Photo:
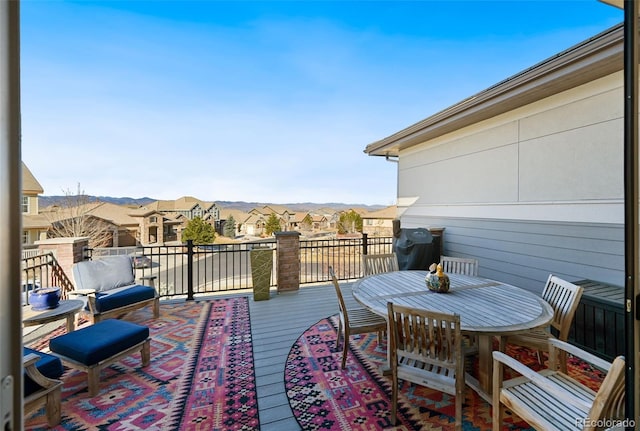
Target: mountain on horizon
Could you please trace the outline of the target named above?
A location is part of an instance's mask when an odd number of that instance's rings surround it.
[[[222,208],[231,209],[235,209],[247,212],[254,208],[270,205],[277,205],[285,207],[295,211],[309,211],[321,208],[331,208],[337,210],[346,210],[354,208],[362,208],[368,211],[375,211],[387,207],[383,205],[349,204],[341,203],[314,203],[310,202],[277,204],[271,203],[236,201],[213,201]],[[132,206],[142,206],[159,200],[147,197],[139,198],[123,197],[91,196],[89,195],[85,197],[91,201],[109,202],[117,205]],[[64,203],[68,196],[57,195],[59,196],[39,196],[39,206],[43,208],[52,205],[59,205]]]

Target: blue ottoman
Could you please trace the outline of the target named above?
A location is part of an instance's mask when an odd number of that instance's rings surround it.
[[[92,397],[98,394],[100,371],[120,359],[138,350],[141,352],[142,366],[147,366],[150,361],[150,347],[149,328],[126,321],[114,319],[108,319],[92,325],[51,339],[49,345],[50,352],[60,358],[66,366],[88,372],[88,393]]]

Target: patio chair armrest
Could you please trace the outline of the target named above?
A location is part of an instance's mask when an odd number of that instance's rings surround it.
[[[74,295],[81,298],[85,301],[85,305],[88,305],[89,311],[92,315],[96,314],[97,310],[96,301],[96,295],[97,291],[94,289],[79,289],[68,292],[69,295]]]
[[[67,292],[68,294],[82,296],[86,296],[97,293],[95,289],[78,289],[76,290],[72,290]]]
[[[554,355],[555,354],[554,350],[561,350],[581,359],[608,373],[611,366],[611,363],[567,342],[556,339],[549,339],[550,355]]]
[[[591,409],[591,405],[578,397],[574,394],[554,383],[546,376],[533,370],[515,359],[499,351],[493,351],[494,369],[494,376],[497,368],[500,364],[504,364],[548,393],[587,412]],[[494,379],[494,391],[500,391],[502,384]]]
[[[23,356],[23,367],[26,374],[36,383],[40,386],[47,389],[51,388],[60,383],[58,380],[51,379],[47,377],[40,372],[36,366],[36,362],[41,358],[36,354],[30,353]]]
[[[26,355],[23,355],[23,367],[27,367],[31,365],[36,363],[39,358],[39,356],[33,353],[30,353]]]
[[[499,366],[496,364],[503,364],[515,371],[519,374],[535,383],[538,383],[538,379],[546,380],[533,370],[515,359],[503,353],[495,350],[492,354],[493,355],[494,367]]]
[[[139,278],[143,284],[150,286],[155,288],[155,281],[157,278],[157,276],[153,275],[149,275],[145,276],[142,276]],[[147,284],[143,282],[147,282],[148,280],[148,284]]]

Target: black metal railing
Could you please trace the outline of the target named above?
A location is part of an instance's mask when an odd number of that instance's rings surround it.
[[[154,277],[155,285],[161,297],[184,297],[191,299],[198,295],[249,289],[253,288],[250,253],[254,247],[270,247],[274,252],[274,271],[272,271],[272,286],[276,283],[275,273],[276,263],[276,243],[274,238],[269,240],[243,243],[205,245],[199,246],[188,242],[182,245],[166,246],[149,246],[96,249],[88,250],[88,256],[93,259],[112,254],[127,254],[132,255],[137,266],[135,270],[137,279]],[[300,284],[323,283],[330,281],[327,267],[332,266],[339,279],[344,280],[356,279],[362,276],[361,254],[388,253],[392,251],[393,237],[368,237],[364,235],[356,238],[309,240],[300,240]],[[141,259],[142,255],[149,259]]]
[[[327,282],[331,280],[328,271],[329,266],[333,267],[336,277],[341,280],[359,279],[363,274],[361,260],[362,254],[373,254],[390,253],[392,249],[392,237],[377,237],[369,238],[364,234],[362,237],[346,239],[300,240],[300,258],[301,262],[300,277],[301,284],[310,283]]]

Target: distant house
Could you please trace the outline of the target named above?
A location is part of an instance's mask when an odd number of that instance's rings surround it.
[[[206,202],[190,196],[184,196],[175,200],[158,200],[141,207],[134,213],[140,220],[140,240],[142,244],[174,242],[181,242],[181,234],[188,221],[198,217],[210,224],[219,232],[221,228],[220,208],[213,202]]]
[[[39,240],[46,239],[47,235],[47,231],[50,225],[49,221],[44,216],[40,214],[38,200],[38,196],[43,193],[43,188],[23,161],[22,163],[22,192],[21,201],[22,223],[22,242],[23,246],[28,246]]]
[[[176,217],[180,214],[190,220],[197,217],[214,224],[220,221],[220,211],[217,205],[213,202],[206,202],[190,196],[186,196],[173,200],[159,200],[144,206],[144,209],[153,210],[168,216],[172,215]]]
[[[258,214],[250,212],[248,217],[245,220],[243,224],[242,231],[245,235],[254,236],[261,236],[264,234],[264,230],[266,223],[266,219],[264,215],[259,213]]]
[[[181,243],[181,234],[188,220],[181,214],[174,214],[166,215],[156,210],[138,209],[127,213],[133,218],[137,220],[138,226],[136,237],[138,241],[141,245],[176,243]]]
[[[316,219],[321,221],[320,229],[337,229],[338,221],[339,223],[340,212],[332,208],[326,207],[321,207],[323,208],[316,209],[311,212],[315,223]]]
[[[402,227],[444,227],[444,253],[456,256],[472,256],[479,259],[481,275],[539,292],[550,272],[570,281],[589,279],[624,285],[623,120],[623,25],[618,25],[527,69],[421,121],[367,146],[365,152],[370,155],[398,159],[398,188],[397,205]]]
[[[249,214],[241,210],[224,208],[220,208],[220,226],[218,232],[220,234],[224,234],[225,227],[232,216],[234,223],[234,231],[235,235],[239,235],[245,231],[245,221],[249,218]]]
[[[363,233],[372,236],[386,236],[390,237],[393,236],[393,220],[397,218],[397,206],[393,205],[379,210],[366,213],[361,215],[363,223]]]
[[[292,229],[300,231],[303,230],[311,230],[312,226],[312,223],[305,223],[311,220],[311,216],[309,212],[299,211],[293,215],[293,217],[291,221]]]
[[[278,219],[283,230],[285,231],[294,229],[295,223],[295,212],[281,205],[266,205],[260,208],[255,208],[250,211],[249,214],[257,217],[251,219],[250,222],[254,224],[261,219],[261,223],[265,223],[271,214],[274,214]]]

